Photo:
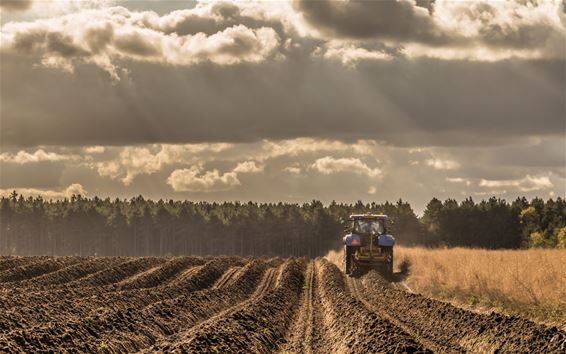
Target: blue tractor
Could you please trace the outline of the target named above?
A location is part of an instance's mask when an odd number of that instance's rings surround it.
[[[384,269],[389,276],[393,273],[393,247],[395,243],[394,237],[387,232],[387,227],[388,217],[385,215],[363,214],[356,214],[349,217],[346,229],[347,234],[343,237],[344,247],[344,258],[343,265],[344,273],[351,276],[356,273],[366,271],[370,269]]]

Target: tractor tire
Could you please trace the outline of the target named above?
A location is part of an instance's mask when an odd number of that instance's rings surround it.
[[[344,252],[344,261],[343,259],[344,272],[347,276],[352,274],[353,261],[352,263],[352,254],[353,252],[352,247],[346,246],[345,245]]]
[[[393,274],[393,247],[387,247],[386,252],[387,258],[386,269],[387,275],[392,276]]]

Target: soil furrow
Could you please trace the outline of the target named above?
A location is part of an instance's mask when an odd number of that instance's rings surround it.
[[[0,257],[0,266],[10,264],[0,275],[7,282],[0,284],[0,352],[163,352],[322,353],[357,353],[380,352],[394,353],[459,352],[491,353],[500,352],[522,352],[566,353],[566,333],[554,327],[545,327],[520,318],[494,314],[478,314],[393,286],[378,273],[372,271],[358,278],[346,278],[336,266],[323,259],[308,261],[301,259],[218,257],[153,257],[137,258],[117,257],[103,258],[81,257]]]
[[[290,331],[289,338],[281,350],[281,353],[313,353],[313,349],[314,317],[315,307],[314,303],[315,299],[315,279],[316,275],[314,262],[309,262],[306,273],[301,305],[298,310],[295,321]]]
[[[215,283],[213,287],[216,288],[220,288],[224,287],[227,283],[231,281],[236,274],[243,268],[241,267],[238,266],[230,268],[227,272],[225,272],[219,280]]]
[[[369,310],[376,313],[381,317],[403,330],[414,338],[423,346],[438,353],[457,353],[464,352],[463,348],[455,344],[439,342],[430,338],[424,333],[418,329],[412,328],[395,317],[390,315],[382,306],[377,306],[367,300],[360,290],[360,286],[363,286],[358,279],[348,278],[348,285],[354,297],[362,303]]]
[[[37,277],[46,274],[51,273],[71,265],[79,261],[80,259],[76,257],[61,257],[59,258],[50,258],[42,260],[40,259],[36,262],[8,269],[0,273],[0,283],[4,283],[19,282]]]
[[[118,292],[112,294],[102,293],[94,299],[90,299],[84,302],[85,307],[75,303],[70,306],[60,308],[59,311],[39,314],[34,317],[27,317],[28,322],[22,323],[18,320],[19,329],[3,330],[4,335],[0,337],[0,348],[2,344],[2,339],[15,338],[22,351],[29,352],[41,351],[45,347],[57,343],[57,347],[75,348],[76,342],[68,340],[80,338],[83,346],[82,351],[91,351],[96,350],[97,345],[92,345],[92,341],[101,342],[104,346],[110,345],[111,341],[99,339],[106,337],[120,337],[125,336],[140,348],[146,347],[154,342],[156,335],[148,329],[140,315],[140,310],[173,296],[168,288],[159,294],[146,289],[132,291]],[[234,259],[219,258],[206,263],[209,265],[194,273],[193,285],[195,288],[186,287],[183,292],[195,291],[197,286],[210,286],[227,269],[233,264]],[[12,320],[12,328],[15,315],[11,316],[0,323],[0,329],[6,328],[6,322]],[[174,294],[178,295],[181,289],[175,289]],[[32,325],[39,318],[39,323]],[[185,286],[191,282],[185,282]]]
[[[95,339],[110,349],[128,352],[139,351],[155,343],[160,338],[165,338],[194,325],[243,300],[252,292],[266,267],[260,262],[249,262],[240,278],[236,279],[234,283],[223,290],[210,288],[186,294],[173,298],[154,302],[142,308],[127,307],[86,320],[87,323],[81,322],[83,329],[79,330],[79,335],[88,337],[96,333]],[[86,351],[97,350],[90,345]],[[106,326],[109,322],[113,325],[110,330]],[[228,263],[226,269],[232,264]],[[93,342],[87,340],[86,343]]]
[[[84,258],[72,265],[54,272],[42,275],[34,278],[22,281],[21,287],[34,288],[40,287],[44,288],[51,285],[58,285],[77,280],[89,275],[108,268],[108,267],[116,264],[105,258]]]
[[[278,273],[271,271],[266,274],[265,279],[260,285],[250,300],[232,308],[175,337],[170,343],[166,342],[152,348],[151,351],[214,352],[231,352],[270,353],[276,350],[283,340],[284,335],[291,323],[293,310],[298,304],[304,276],[304,261],[290,260],[282,265]]]
[[[48,322],[52,326],[56,326],[66,322],[73,321],[80,322],[86,319],[103,315],[109,315],[118,311],[122,308],[138,309],[156,302],[209,287],[235,260],[226,258],[219,258],[209,262],[204,266],[198,266],[192,271],[192,276],[184,275],[184,281],[177,287],[169,287],[158,290],[144,289],[138,289],[123,291],[108,291],[114,288],[107,288],[107,292],[99,292],[98,294],[77,299],[65,299],[56,303],[52,303],[34,307],[24,306],[7,312],[7,316],[0,320],[0,333],[7,333],[26,328],[30,332],[39,331],[42,327],[42,323]]]
[[[50,257],[44,256],[23,257],[15,256],[3,256],[0,262],[0,276],[3,271],[13,268],[28,265],[34,263],[38,261],[42,261],[47,259]]]
[[[0,302],[0,306],[6,305],[5,310],[15,309],[27,306],[30,304],[57,304],[61,302],[75,301],[81,298],[91,297],[110,290],[103,287],[94,287],[68,286],[69,283],[75,284],[80,283],[81,280],[104,270],[118,266],[129,261],[124,258],[119,257],[103,258],[104,265],[99,269],[94,269],[91,271],[90,267],[85,267],[85,270],[88,274],[84,277],[80,277],[68,283],[65,283],[64,287],[57,284],[51,285],[36,285],[31,281],[19,282],[17,286],[14,286],[9,289],[4,289],[0,288],[0,297],[4,301]],[[75,266],[82,266],[86,262],[79,262]],[[40,277],[43,279],[47,279],[47,273],[46,278]]]
[[[138,258],[121,264],[115,267],[105,269],[73,282],[67,284],[72,287],[98,286],[102,286],[110,284],[116,284],[125,279],[138,273],[146,270],[149,268],[164,262],[166,259],[155,257],[145,257],[141,258]]]
[[[205,264],[206,260],[200,257],[178,257],[168,261],[164,264],[155,267],[126,279],[117,284],[121,288],[125,289],[146,288],[152,288],[163,284],[171,280],[176,275],[189,267],[195,271],[199,269],[194,266],[201,266]]]
[[[266,275],[262,282],[259,285],[250,300],[249,299],[250,302],[254,300],[259,297],[263,296],[267,290],[273,287],[277,279],[277,270],[272,268],[271,268],[266,271]]]
[[[330,336],[335,339],[331,346],[331,352],[352,353],[383,352],[396,353],[405,353],[426,352],[430,351],[419,343],[410,335],[394,325],[378,316],[373,312],[367,310],[363,304],[351,294],[344,281],[344,277],[341,271],[333,264],[324,259],[319,262],[318,272],[321,283],[320,293],[322,305],[325,312],[325,325]]]
[[[459,347],[468,352],[484,353],[489,352],[531,352],[566,353],[566,333],[555,327],[545,327],[522,318],[494,313],[488,314],[480,314],[455,307],[450,304],[400,290],[393,287],[375,272],[371,272],[362,278],[365,289],[364,294],[370,303],[381,308],[398,321],[403,323],[421,335],[438,343],[443,343],[447,346]]]
[[[241,302],[235,304],[218,313],[213,316],[209,317],[205,322],[215,322],[219,318],[221,318],[237,311],[243,307],[247,304],[255,301],[259,298],[264,295],[266,291],[274,286],[277,276],[277,269],[272,268],[268,268],[265,272],[261,281],[250,296],[245,300]],[[163,346],[168,346],[170,341],[175,339],[175,337],[171,338],[167,338],[164,342]],[[214,290],[220,290],[218,289],[213,289]],[[159,347],[161,344],[156,346]]]
[[[266,263],[258,260],[250,260],[242,269],[230,284],[221,289],[212,287],[192,294],[183,295],[173,299],[156,303],[146,308],[143,312],[143,318],[162,320],[163,326],[158,343],[168,343],[178,333],[221,314],[234,309],[257,294],[257,289],[261,283],[265,283],[267,279],[275,280],[275,278],[265,275],[270,269]]]

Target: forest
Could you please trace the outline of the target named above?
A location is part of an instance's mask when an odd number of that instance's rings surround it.
[[[333,202],[327,205],[317,201],[303,204],[238,202],[215,203],[166,200],[152,201],[140,196],[127,200],[92,197],[88,199],[78,194],[64,200],[45,200],[40,197],[25,197],[14,192],[9,196],[0,198],[0,254],[37,255],[159,256],[168,255],[210,255],[319,256],[340,247],[345,221],[351,213],[374,213],[387,214],[391,219],[389,230],[401,245],[441,246],[452,247],[458,246],[496,249],[500,248],[557,247],[566,248],[566,200],[562,198],[544,200],[519,198],[510,203],[494,197],[476,203],[470,198],[459,203],[452,199],[441,201],[435,198],[428,203],[422,217],[417,216],[409,203],[401,200],[395,202],[346,204]]]

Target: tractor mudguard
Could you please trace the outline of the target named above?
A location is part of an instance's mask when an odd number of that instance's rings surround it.
[[[387,234],[383,234],[379,236],[378,240],[378,244],[379,246],[388,247],[393,247],[395,243],[395,238],[391,235]]]
[[[360,236],[355,234],[347,234],[347,235],[343,237],[343,241],[346,246],[360,246],[361,244]]]

